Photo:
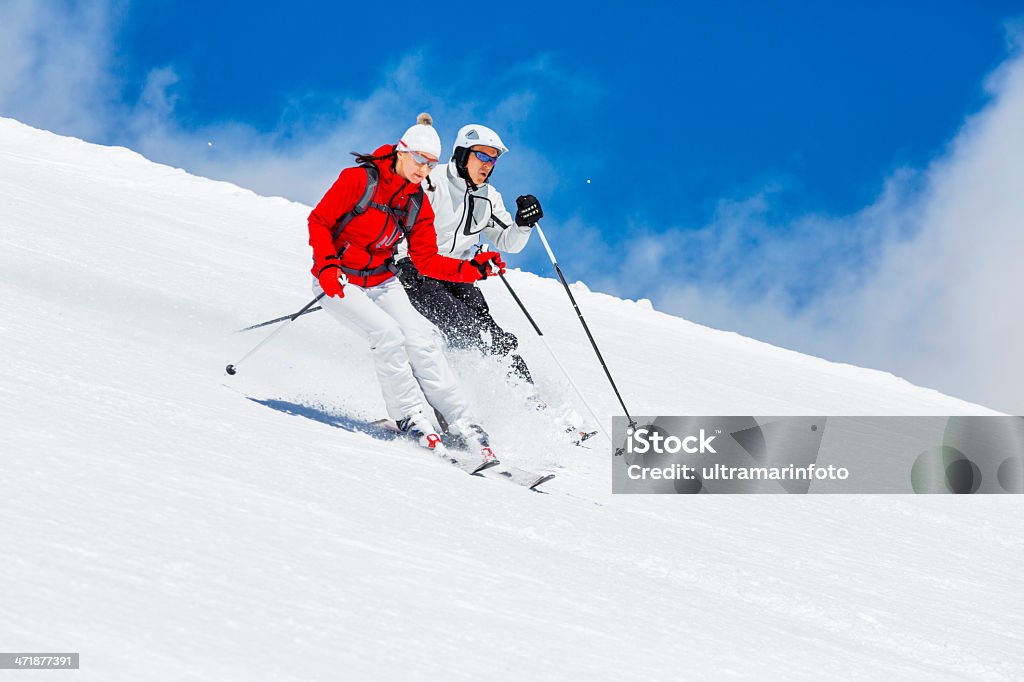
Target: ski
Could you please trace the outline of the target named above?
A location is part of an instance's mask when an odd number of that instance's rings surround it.
[[[468,453],[446,448],[440,451],[432,451],[438,456],[471,475],[476,475],[501,464],[493,454],[480,460],[476,460]],[[404,437],[393,420],[384,418],[371,422],[370,426]]]
[[[590,431],[567,429],[566,433],[570,434],[571,441],[575,446],[589,449],[589,445],[584,445],[584,442],[597,435],[597,430]]]
[[[446,458],[453,464],[472,474],[478,474],[500,465],[500,461],[496,459],[487,459],[477,464],[462,457],[464,453],[458,449],[460,441],[445,434],[445,443],[448,449],[438,454],[442,457]],[[497,477],[525,487],[532,490],[555,478],[555,474],[540,474],[512,466],[502,466],[500,470],[488,474],[493,474]],[[372,422],[371,426],[393,433],[402,435],[392,419],[383,418]]]
[[[535,490],[541,485],[555,478],[555,474],[539,474],[511,466],[505,466],[495,472],[497,478],[502,478],[516,484],[524,486],[531,490]]]
[[[476,475],[493,467],[500,465],[500,461],[495,457],[482,459],[481,461],[475,462],[462,456],[462,453],[456,454],[448,450],[437,454],[452,464],[472,475]]]

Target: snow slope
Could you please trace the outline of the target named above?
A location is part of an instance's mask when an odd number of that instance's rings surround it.
[[[0,119],[0,532],[0,651],[81,652],[81,671],[9,673],[10,679],[173,680],[854,678],[859,679],[1012,679],[1023,669],[1024,526],[1017,496],[954,497],[848,496],[611,496],[610,454],[601,440],[591,451],[568,446],[543,415],[526,411],[489,362],[462,355],[455,360],[505,461],[558,471],[546,495],[487,478],[472,478],[406,444],[381,442],[361,433],[359,423],[384,413],[364,344],[321,312],[301,319],[229,378],[222,371],[267,333],[232,330],[300,308],[310,297],[304,206],[154,164],[125,149],[100,147]],[[874,371],[827,362],[691,323],[576,286],[576,294],[634,414],[991,414],[986,410]],[[608,425],[618,408],[557,281],[513,270],[509,276],[557,353]],[[524,354],[550,401],[576,403],[500,283],[484,286],[498,319],[519,332]],[[553,247],[569,239],[552,231]]]

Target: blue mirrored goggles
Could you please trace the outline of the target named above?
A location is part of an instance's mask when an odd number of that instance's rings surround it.
[[[472,150],[472,152],[480,162],[487,164],[495,165],[498,159],[498,156],[491,156],[481,151],[477,150]]]

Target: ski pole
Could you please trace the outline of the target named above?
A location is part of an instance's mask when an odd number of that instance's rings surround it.
[[[535,228],[572,304],[605,373],[621,406],[629,422],[630,427],[635,428],[636,424],[629,412],[614,381],[607,365],[570,289],[550,246],[539,224],[535,224]]]
[[[263,322],[249,326],[245,328],[237,330],[236,333],[239,333],[259,328],[287,320],[295,319],[295,314],[289,314]],[[302,315],[318,311],[323,308],[320,306],[316,306],[299,313]]]
[[[288,318],[288,322],[276,329],[235,363],[226,365],[226,372],[230,375],[235,375],[237,371],[237,366],[241,364],[248,358],[255,353],[277,335],[286,328],[296,319],[307,312],[326,294],[322,292],[300,310]]]
[[[559,361],[553,350],[548,343],[543,333],[503,274],[499,272],[499,277],[534,329],[559,369],[566,378],[592,417],[604,436],[611,442],[611,438],[606,432],[599,418],[569,374]]]

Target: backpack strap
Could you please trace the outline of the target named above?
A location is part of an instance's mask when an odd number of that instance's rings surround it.
[[[332,240],[336,241],[347,224],[355,217],[362,214],[371,206],[381,208],[380,205],[372,201],[372,199],[377,188],[379,176],[377,168],[372,164],[363,164],[362,167],[367,171],[367,184],[363,194],[351,210],[339,218],[332,230]]]
[[[422,186],[417,193],[410,198],[407,204],[404,221],[396,221],[403,233],[403,237],[407,240],[410,231],[417,219],[422,203],[424,195]]]
[[[397,226],[401,232],[403,238],[407,239],[412,226],[416,221],[422,205],[423,197],[423,191],[421,187],[417,193],[410,197],[405,209],[399,209],[372,201],[368,202],[366,208],[374,208],[392,216]]]
[[[355,277],[363,278],[363,279],[390,271],[394,274],[397,274],[397,268],[390,258],[384,263],[376,268],[368,269],[358,269],[352,268],[342,265],[338,267],[347,275]]]
[[[411,197],[405,210],[398,209],[373,201],[379,178],[378,169],[372,164],[362,164],[367,173],[367,185],[363,194],[351,210],[339,218],[332,230],[332,240],[336,241],[346,226],[353,218],[366,212],[370,207],[392,215],[404,238],[408,239],[408,235],[411,228],[415,223],[422,204],[424,194],[421,186],[416,194]]]

